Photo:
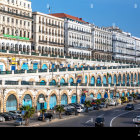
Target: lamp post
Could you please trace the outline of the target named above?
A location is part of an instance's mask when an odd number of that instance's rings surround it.
[[[4,111],[4,96],[6,88],[0,88],[2,89],[2,93],[3,103],[3,113]]]

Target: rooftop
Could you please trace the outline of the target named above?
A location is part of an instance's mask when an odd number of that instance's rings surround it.
[[[54,13],[49,15],[55,16],[61,18],[66,18],[74,20],[80,22],[84,23],[88,23],[89,22],[85,22],[82,18],[80,18],[73,16],[63,13]]]

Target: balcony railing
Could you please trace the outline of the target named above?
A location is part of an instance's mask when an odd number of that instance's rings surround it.
[[[33,82],[23,81],[21,81],[21,85],[33,85]]]
[[[5,81],[5,85],[18,85],[19,82],[17,81]]]

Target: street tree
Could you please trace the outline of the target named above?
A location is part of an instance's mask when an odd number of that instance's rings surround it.
[[[59,113],[59,119],[62,119],[62,112],[66,111],[65,110],[63,106],[59,105],[57,106],[56,106],[55,110],[57,110],[55,111]]]
[[[48,109],[44,109],[44,108],[40,110],[40,114],[41,113],[43,118],[42,121],[45,121],[45,116],[44,115],[47,110]]]
[[[25,125],[28,126],[29,124],[29,119],[33,116],[35,112],[35,108],[28,106],[23,106],[20,108],[21,112],[24,111],[23,117],[25,120]]]

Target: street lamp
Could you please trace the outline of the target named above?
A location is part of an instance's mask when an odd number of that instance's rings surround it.
[[[2,91],[3,103],[3,113],[4,111],[4,94],[6,93],[4,93],[6,89],[7,88],[2,88],[1,87]]]

